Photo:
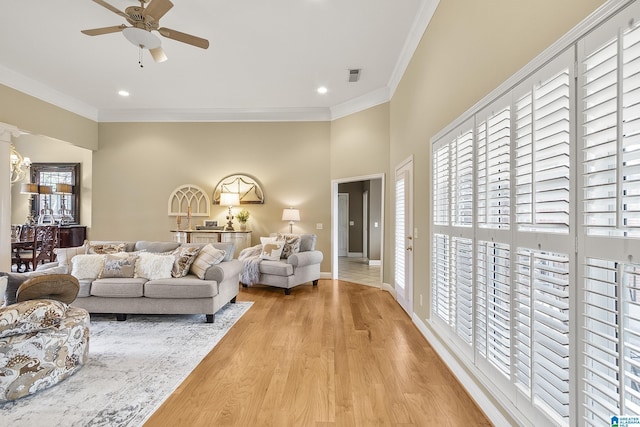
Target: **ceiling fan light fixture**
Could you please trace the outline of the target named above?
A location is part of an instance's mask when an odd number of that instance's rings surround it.
[[[123,34],[127,40],[137,47],[149,50],[159,48],[161,44],[160,39],[156,36],[148,31],[138,28],[133,27],[129,27],[122,30]]]

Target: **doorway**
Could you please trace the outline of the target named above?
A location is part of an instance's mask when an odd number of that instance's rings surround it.
[[[332,185],[332,278],[378,287],[382,287],[382,263],[384,226],[384,174],[374,175],[334,180]]]
[[[394,202],[395,208],[394,253],[394,284],[396,300],[410,316],[413,311],[413,245],[413,201],[412,197],[413,177],[413,160],[411,156],[400,164],[395,171]]]

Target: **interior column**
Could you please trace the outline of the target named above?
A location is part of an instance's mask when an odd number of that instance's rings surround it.
[[[19,137],[19,129],[14,126],[0,122],[0,231],[0,271],[10,271],[11,267],[11,239],[10,235],[11,219],[11,186],[10,179],[6,179],[10,176],[10,146],[12,137]]]

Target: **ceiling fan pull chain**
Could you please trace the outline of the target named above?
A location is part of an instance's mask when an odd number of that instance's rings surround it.
[[[140,68],[142,68],[144,67],[143,62],[143,49],[141,45],[139,47],[139,60],[138,62],[140,66]]]

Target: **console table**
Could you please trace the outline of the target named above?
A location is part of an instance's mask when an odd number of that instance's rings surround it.
[[[244,249],[251,246],[251,231],[234,231],[212,230],[170,230],[173,234],[174,241],[181,243],[215,243],[222,242],[235,244],[235,249],[234,258]]]

